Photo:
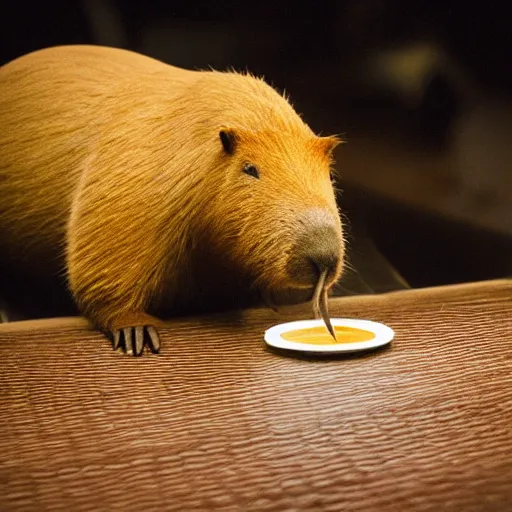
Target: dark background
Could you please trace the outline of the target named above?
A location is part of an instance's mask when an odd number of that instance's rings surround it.
[[[49,1],[43,2],[3,2],[0,11],[1,64],[35,49],[60,44],[91,43],[122,47],[142,52],[178,66],[193,68],[248,69],[290,94],[293,103],[316,132],[344,134],[348,142],[337,151],[341,206],[348,220],[354,266],[372,268],[365,259],[370,242],[402,275],[412,287],[512,276],[512,35],[509,12],[504,3],[450,2],[357,0],[345,1],[218,2],[202,1],[131,2],[119,0]]]

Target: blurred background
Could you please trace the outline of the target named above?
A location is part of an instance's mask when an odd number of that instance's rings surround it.
[[[428,1],[382,0],[240,2],[236,1],[202,1],[48,0],[44,2],[2,2],[0,9],[1,63],[38,48],[61,44],[90,43],[128,48],[186,68],[249,69],[290,94],[294,105],[316,132],[342,134],[348,142],[336,154],[341,207],[349,228],[351,263],[360,279],[351,291],[380,291],[402,286],[427,286],[512,276],[512,33],[507,3],[450,1],[436,3]]]

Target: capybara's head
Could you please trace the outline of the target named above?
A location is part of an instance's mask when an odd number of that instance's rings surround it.
[[[278,105],[274,110],[259,112],[257,116],[248,115],[233,125],[219,126],[214,136],[216,141],[213,190],[210,203],[206,207],[205,216],[210,219],[208,227],[211,237],[231,264],[245,273],[262,296],[279,297],[281,292],[296,290],[300,293],[314,288],[322,272],[327,269],[327,286],[331,285],[339,278],[343,268],[344,248],[343,234],[331,177],[332,153],[339,141],[336,137],[318,137],[303,122],[284,99],[272,90],[278,98],[271,97]],[[257,109],[262,106],[254,101],[247,107]]]

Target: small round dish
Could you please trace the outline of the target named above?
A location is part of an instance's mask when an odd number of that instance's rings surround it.
[[[336,318],[332,318],[331,322],[336,332],[337,342],[330,336],[322,319],[297,321],[276,325],[265,331],[264,338],[266,343],[270,346],[282,349],[305,352],[328,353],[357,352],[377,348],[390,343],[394,337],[394,331],[389,327],[383,324],[367,320]],[[321,338],[325,342],[318,342]]]

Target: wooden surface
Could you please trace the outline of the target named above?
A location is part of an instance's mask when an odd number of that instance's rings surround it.
[[[163,333],[163,353],[136,359],[112,352],[107,342],[82,319],[52,319],[0,325],[1,387],[0,444],[0,510],[245,510],[278,511],[306,510],[359,511],[503,511],[512,509],[512,281],[491,282],[331,300],[331,316],[355,317],[383,321],[397,332],[391,348],[358,356],[319,358],[296,357],[267,350],[262,339],[264,330],[275,323],[311,316],[308,304],[276,314],[265,309],[248,311],[239,315],[176,320]]]

